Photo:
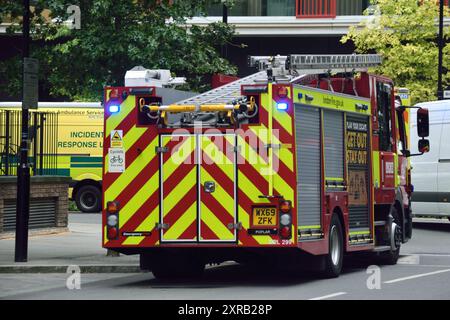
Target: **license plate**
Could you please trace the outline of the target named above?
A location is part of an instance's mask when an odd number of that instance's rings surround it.
[[[253,207],[252,212],[252,223],[254,227],[276,227],[277,225],[277,211],[276,207],[271,207],[264,206],[260,207]]]

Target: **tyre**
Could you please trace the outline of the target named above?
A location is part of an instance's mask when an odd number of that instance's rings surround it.
[[[324,268],[321,274],[325,277],[330,278],[338,277],[342,270],[344,253],[343,228],[339,219],[335,213],[332,217],[329,230],[329,253],[323,257],[324,261]]]
[[[101,193],[98,187],[91,185],[84,185],[78,189],[75,196],[75,200],[77,207],[81,212],[88,213],[93,213],[101,211]]]
[[[391,250],[379,253],[379,263],[387,265],[395,265],[397,262],[400,255],[400,249],[402,240],[402,232],[401,225],[398,212],[396,208],[392,207],[390,214],[392,216],[390,230],[391,230],[390,239]]]
[[[182,260],[178,259],[172,259],[168,258],[155,261],[152,264],[151,270],[155,278],[159,280],[184,279],[191,279],[200,278],[203,274],[206,265],[199,260],[193,257],[188,257]]]

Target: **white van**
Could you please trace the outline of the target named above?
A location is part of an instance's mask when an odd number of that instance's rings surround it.
[[[414,216],[446,217],[450,219],[450,100],[437,101],[422,103],[415,105],[419,107],[429,108],[429,131],[430,151],[418,157],[411,157],[412,175],[412,183],[414,187],[414,191],[412,197],[412,211]],[[416,118],[417,109],[412,108],[410,117],[411,147],[417,146],[418,140]]]

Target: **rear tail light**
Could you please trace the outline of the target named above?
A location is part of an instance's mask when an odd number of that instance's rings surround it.
[[[117,239],[118,235],[118,229],[115,227],[111,228],[108,228],[107,235],[108,239],[112,240],[113,239]]]
[[[289,201],[282,201],[280,204],[280,210],[285,213],[288,213],[291,209],[291,202]]]
[[[113,201],[109,201],[107,204],[107,212],[111,214],[113,213],[117,213],[119,209],[118,204],[117,202]]]
[[[115,201],[111,201],[107,202],[106,214],[107,234],[107,238],[110,240],[118,239],[119,233],[119,204]]]
[[[280,237],[284,239],[290,239],[292,236],[291,232],[292,224],[292,202],[287,200],[281,200],[279,204],[279,209],[281,213],[279,221],[280,225]]]
[[[282,214],[280,218],[280,224],[283,226],[288,226],[292,223],[291,219],[291,215],[289,214]]]
[[[282,227],[280,231],[280,234],[282,238],[287,239],[291,238],[291,228],[286,226],[284,227]]]

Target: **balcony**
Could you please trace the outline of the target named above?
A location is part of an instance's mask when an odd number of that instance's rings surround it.
[[[370,0],[236,0],[235,5],[228,10],[228,22],[236,27],[237,36],[307,36],[316,35],[341,36],[347,33],[349,26],[356,25],[365,19],[363,12],[370,5]],[[210,5],[207,17],[196,17],[188,20],[188,24],[199,25],[205,25],[212,22],[222,21],[223,8],[221,4]]]
[[[337,16],[360,16],[369,4],[369,0],[237,0],[233,8],[229,9],[229,16],[293,16],[299,18],[333,18]],[[208,16],[222,16],[222,5],[212,5],[208,11]]]

